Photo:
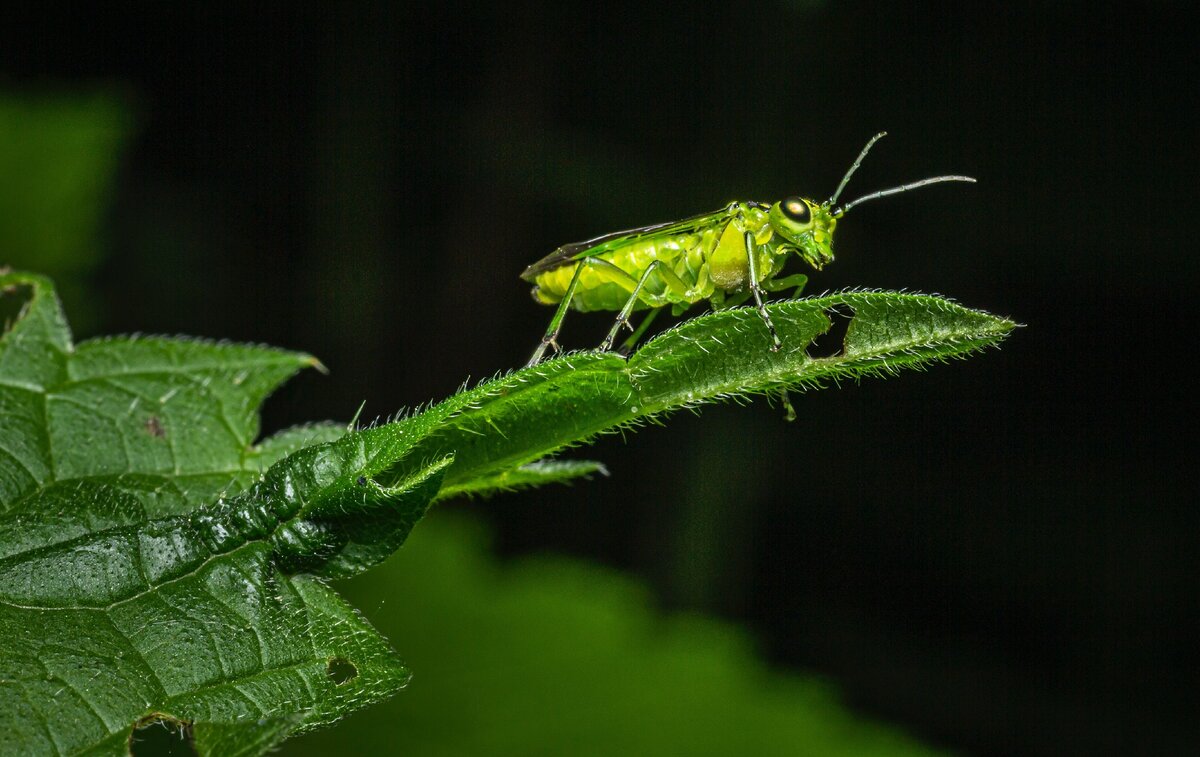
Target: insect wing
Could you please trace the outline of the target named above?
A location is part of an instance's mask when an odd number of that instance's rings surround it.
[[[656,224],[611,233],[581,242],[564,245],[529,267],[520,275],[523,280],[532,281],[541,273],[560,267],[576,260],[601,254],[618,248],[634,240],[650,239],[700,231],[726,219],[731,215],[726,207],[720,210],[691,217],[683,220]]]

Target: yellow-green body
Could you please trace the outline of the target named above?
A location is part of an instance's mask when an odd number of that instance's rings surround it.
[[[719,307],[729,295],[750,291],[750,262],[745,238],[748,232],[754,241],[755,284],[762,285],[778,274],[796,245],[781,238],[772,222],[771,206],[755,202],[733,202],[723,210],[658,230],[654,227],[616,235],[571,246],[573,254],[563,254],[569,248],[562,248],[544,262],[531,267],[524,277],[534,283],[533,299],[547,306],[560,302],[570,287],[578,265],[589,259],[594,263],[583,266],[570,305],[578,311],[619,310],[626,305],[637,281],[656,261],[671,274],[684,286],[670,286],[661,268],[650,271],[634,309],[672,305],[680,309],[707,299]],[[836,220],[830,216],[818,232],[822,242],[831,237]]]

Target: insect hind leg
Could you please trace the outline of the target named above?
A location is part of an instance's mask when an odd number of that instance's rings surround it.
[[[543,337],[540,343],[527,363],[527,367],[533,366],[540,362],[548,348],[553,347],[556,352],[560,349],[556,340],[557,336],[561,329],[564,318],[576,291],[580,276],[587,262],[586,258],[577,264],[567,289],[564,293]]]
[[[603,258],[587,257],[578,262],[569,284],[560,301],[553,317],[540,343],[527,363],[527,367],[533,366],[541,361],[547,349],[552,348],[557,352],[560,348],[556,341],[564,319],[577,290],[581,275],[585,268],[598,268],[605,269],[617,276],[616,283],[630,290],[635,289],[637,285],[636,280],[623,270]]]

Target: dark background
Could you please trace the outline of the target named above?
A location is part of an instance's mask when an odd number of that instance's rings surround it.
[[[826,197],[870,134],[888,129],[846,196],[940,173],[970,173],[980,184],[940,186],[861,207],[839,226],[836,263],[812,278],[810,291],[859,286],[936,291],[1028,324],[996,352],[922,373],[798,397],[796,424],[766,404],[713,408],[584,451],[610,464],[611,479],[462,505],[494,521],[507,554],[564,550],[648,575],[665,607],[705,610],[746,623],[772,660],[831,678],[859,711],[901,724],[931,743],[980,754],[1185,753],[1199,744],[1194,667],[1198,536],[1191,358],[1195,281],[1197,20],[1186,3],[984,5],[886,5],[798,1],[676,9],[562,1],[540,5],[347,3],[321,9],[217,3],[121,11],[65,6],[9,18],[0,34],[0,86],[14,92],[107,88],[130,105],[137,129],[121,155],[117,190],[104,226],[105,263],[80,275],[103,298],[81,334],[148,330],[273,343],[318,354],[333,374],[301,376],[266,407],[267,431],[314,418],[349,418],[364,398],[367,418],[450,394],[463,382],[523,364],[551,313],[531,302],[519,271],[563,242],[716,208],[733,198]],[[571,316],[562,339],[573,348],[594,345],[609,323],[602,315]]]

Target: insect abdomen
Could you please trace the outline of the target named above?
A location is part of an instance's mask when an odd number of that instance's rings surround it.
[[[664,263],[689,286],[694,285],[704,265],[704,246],[711,247],[715,239],[713,231],[632,243],[622,248],[594,256],[612,265],[585,265],[571,303],[573,308],[582,311],[604,310],[613,311],[620,310],[629,298],[632,287],[653,261],[658,260]],[[575,271],[576,263],[567,264],[539,274],[535,280],[534,299],[544,304],[554,304],[561,300],[568,288]],[[652,274],[644,290],[655,295],[665,294],[670,302],[685,301],[667,289],[660,278]],[[625,273],[618,273],[612,266]]]

